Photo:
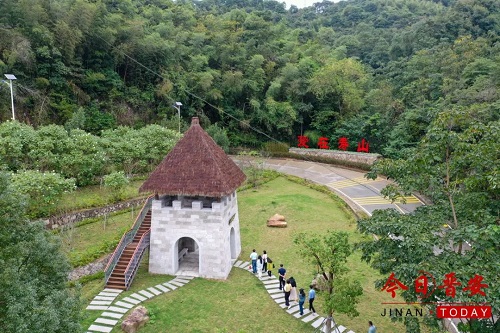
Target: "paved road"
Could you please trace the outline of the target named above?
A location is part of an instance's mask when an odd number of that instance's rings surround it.
[[[369,180],[364,177],[365,173],[363,172],[346,169],[320,163],[288,159],[279,159],[271,158],[264,161],[264,167],[278,171],[287,174],[303,178],[325,186],[338,194],[355,212],[362,212],[371,216],[374,210],[379,209],[393,208],[404,214],[411,212],[423,204],[418,198],[412,195],[405,198],[405,204],[400,201],[392,203],[385,198],[379,191],[392,182],[380,177],[375,180]],[[447,319],[448,327],[449,332],[458,332],[456,325],[459,321]],[[232,158],[237,162],[241,162],[237,156]]]
[[[400,201],[392,203],[383,196],[380,191],[391,182],[380,177],[375,180],[366,179],[363,172],[355,171],[341,168],[326,164],[288,159],[277,159],[273,158],[264,160],[264,167],[278,171],[287,174],[307,179],[316,183],[326,186],[337,194],[350,205],[353,210],[364,213],[371,216],[374,210],[379,209],[393,208],[404,214],[411,212],[423,204],[418,198],[412,195],[405,198],[405,204]],[[242,161],[239,157],[232,157],[237,163]]]

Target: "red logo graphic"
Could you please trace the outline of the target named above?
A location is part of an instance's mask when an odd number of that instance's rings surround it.
[[[415,292],[418,293],[422,294],[421,298],[426,298],[430,296],[434,292],[436,283],[435,284],[435,279],[432,274],[431,274],[427,272],[421,271],[422,275],[419,276],[415,281]],[[429,291],[429,279],[432,283],[433,288]]]
[[[488,288],[488,285],[486,284],[481,283],[483,279],[483,277],[479,275],[476,274],[475,276],[468,281],[468,287],[462,289],[465,291],[469,290],[470,292],[469,296],[473,296],[474,295],[479,294],[482,296],[486,296],[485,292],[480,289],[484,288]]]
[[[446,288],[445,290],[446,296],[450,296],[450,297],[454,298],[456,294],[456,286],[460,286],[462,284],[456,279],[454,271],[445,275],[445,279],[443,280],[443,284],[438,287],[440,289]]]
[[[469,318],[473,319],[486,318],[491,318],[491,306],[482,306],[437,306],[436,312],[437,318]]]
[[[328,140],[330,140],[326,137],[320,137],[318,140],[318,148],[321,149],[329,149]]]
[[[346,151],[348,147],[349,146],[348,139],[345,137],[340,137],[338,141],[338,149]]]
[[[306,144],[309,142],[309,138],[306,136],[301,136],[303,135],[299,136],[298,137],[298,147],[301,148],[308,148],[310,147]]]
[[[382,289],[382,290],[386,290],[387,292],[391,292],[392,299],[393,297],[394,299],[396,295],[395,290],[399,289],[408,290],[408,287],[400,282],[395,276],[392,272],[390,276],[388,279]]]
[[[369,151],[369,145],[368,141],[367,141],[363,138],[361,142],[358,143],[357,152],[364,152],[368,153]]]

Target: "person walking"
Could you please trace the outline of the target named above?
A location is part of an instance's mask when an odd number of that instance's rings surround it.
[[[297,302],[298,299],[297,294],[297,288],[296,290],[297,285],[295,279],[292,277],[290,277],[290,283],[292,288],[290,294],[290,300],[294,302]]]
[[[376,329],[375,325],[373,325],[372,321],[368,321],[369,326],[368,331],[368,333],[376,333]]]
[[[299,305],[300,315],[302,316],[304,313],[303,304],[304,306],[305,300],[306,295],[303,288],[300,288],[298,298],[299,296]]]
[[[253,274],[256,274],[257,272],[256,268],[256,264],[258,256],[254,248],[251,254],[250,253],[250,257],[252,264],[252,268]]]
[[[282,289],[285,284],[286,269],[283,266],[283,264],[280,264],[280,268],[278,269],[279,277],[279,290],[283,290]]]
[[[264,272],[264,274],[267,270],[267,260],[268,258],[266,250],[264,250],[263,253],[262,257],[263,263],[263,267],[262,272]]]
[[[268,257],[267,260],[267,272],[269,277],[273,276],[272,275],[272,271],[271,273],[272,270],[275,266],[271,259],[271,258]]]
[[[313,304],[315,297],[316,293],[313,287],[313,285],[310,285],[309,298],[309,310],[313,312],[313,314],[316,314]]]
[[[259,279],[262,279],[263,260],[261,256],[259,255],[257,260],[256,265],[258,276]]]
[[[290,282],[289,278],[287,281],[286,279],[286,283],[284,287],[285,297],[285,305],[289,307],[288,308],[291,306],[289,301],[290,299],[290,293],[292,288]]]

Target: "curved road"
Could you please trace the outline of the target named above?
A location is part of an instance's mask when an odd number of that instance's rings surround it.
[[[418,198],[412,195],[405,197],[405,203],[399,201],[392,203],[381,194],[381,190],[391,182],[379,176],[376,180],[365,179],[363,172],[336,167],[331,165],[314,162],[287,159],[271,158],[264,160],[263,164],[264,168],[272,169],[280,172],[309,180],[318,184],[327,186],[328,188],[338,194],[356,212],[361,212],[371,216],[374,210],[379,209],[393,208],[404,214],[411,212],[423,204]],[[255,160],[250,162],[245,158],[234,156],[233,159],[237,164],[251,163],[255,165]]]
[[[357,213],[361,212],[371,216],[374,210],[379,209],[393,208],[404,214],[412,212],[418,207],[424,204],[421,200],[412,195],[404,198],[405,203],[400,201],[392,203],[383,196],[380,191],[391,182],[379,176],[376,180],[370,180],[364,177],[365,173],[358,171],[336,167],[331,165],[322,163],[288,159],[270,158],[263,161],[263,167],[287,174],[303,178],[327,187],[336,193]],[[448,329],[451,332],[459,332],[456,325],[459,321],[447,319],[449,324]],[[232,157],[236,163],[246,163],[239,157]]]

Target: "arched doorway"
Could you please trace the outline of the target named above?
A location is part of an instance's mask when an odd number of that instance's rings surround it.
[[[193,238],[187,237],[183,237],[178,239],[174,246],[174,264],[177,269],[175,274],[178,275],[199,276],[199,257],[200,259],[199,251],[200,253],[199,247],[197,243]]]
[[[236,237],[234,228],[231,228],[230,233],[230,246],[231,258],[232,260],[236,260],[238,256],[236,248]]]

